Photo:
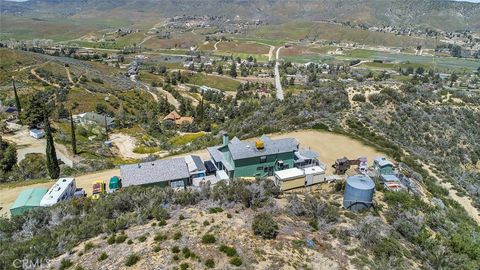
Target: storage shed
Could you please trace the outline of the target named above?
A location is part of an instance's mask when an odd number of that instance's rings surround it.
[[[314,167],[309,167],[302,169],[304,170],[305,178],[305,184],[308,186],[320,183],[325,182],[325,169],[320,166],[312,166]]]
[[[367,176],[363,175],[355,175],[347,178],[346,182],[345,189],[343,204],[344,207],[353,211],[359,211],[371,207],[373,203],[373,197],[374,193],[375,185],[372,179]]]
[[[31,189],[28,189],[21,192],[11,207],[10,212],[12,216],[16,216],[21,215],[27,211],[35,208],[40,207],[40,203],[44,195],[47,193],[48,189],[44,188],[35,188]]]
[[[40,139],[44,137],[45,136],[45,132],[43,130],[35,129],[31,129],[29,132],[30,136],[36,139]]]
[[[282,191],[303,187],[305,186],[305,176],[304,171],[298,168],[292,168],[286,170],[276,171],[274,175],[275,175],[275,181]]]

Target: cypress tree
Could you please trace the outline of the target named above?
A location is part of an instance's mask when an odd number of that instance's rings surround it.
[[[74,113],[70,112],[70,120],[71,132],[71,136],[72,150],[74,155],[78,154],[77,153],[76,136],[75,129],[75,125],[73,119],[73,114]]]
[[[53,138],[48,116],[45,116],[45,122],[46,144],[46,160],[47,170],[49,175],[51,179],[55,179],[59,178],[60,170],[57,157]]]
[[[106,141],[110,140],[109,139],[108,128],[107,120],[107,116],[105,114],[104,119],[105,123],[105,127]]]
[[[17,111],[18,109],[19,120],[20,118],[21,106],[19,97],[17,91],[15,83],[15,80],[13,76],[12,79],[14,94],[16,103]],[[21,119],[20,122],[21,124]]]

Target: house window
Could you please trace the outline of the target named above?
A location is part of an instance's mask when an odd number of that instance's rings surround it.
[[[266,156],[262,156],[261,158],[260,156],[260,163],[265,163],[267,161],[267,157]]]

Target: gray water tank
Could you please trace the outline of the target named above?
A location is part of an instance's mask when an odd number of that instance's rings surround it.
[[[359,211],[371,207],[373,201],[373,197],[375,185],[372,179],[367,176],[363,175],[357,175],[353,176],[347,177],[345,188],[343,204],[344,207],[353,211]]]

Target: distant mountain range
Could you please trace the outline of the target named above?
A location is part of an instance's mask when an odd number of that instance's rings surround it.
[[[243,17],[267,20],[272,23],[280,23],[292,20],[328,20],[347,21],[372,25],[378,25],[407,26],[414,25],[419,27],[446,30],[461,30],[465,29],[480,30],[480,4],[473,3],[442,0],[200,0],[182,0],[178,1],[170,0],[31,0],[27,2],[15,2],[0,0],[1,12],[7,14],[40,18],[44,17],[73,16],[82,17],[108,15],[109,12],[128,15],[134,13],[154,14],[165,17],[175,15],[189,14],[204,15],[225,15],[233,18],[238,15]],[[136,19],[141,20],[141,16],[137,14]]]

